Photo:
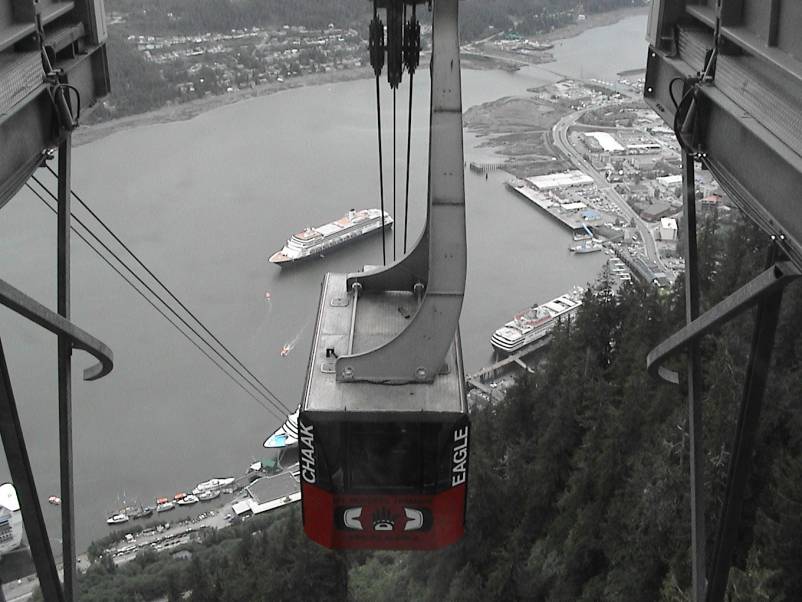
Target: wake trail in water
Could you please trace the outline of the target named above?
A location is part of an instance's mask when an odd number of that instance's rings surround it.
[[[311,318],[309,318],[304,324],[295,336],[287,343],[283,347],[280,353],[281,356],[284,357],[288,356],[290,352],[294,349],[304,332],[311,322]]]

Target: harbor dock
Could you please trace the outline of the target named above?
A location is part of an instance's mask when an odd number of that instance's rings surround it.
[[[529,366],[524,362],[523,358],[547,346],[550,342],[552,336],[548,335],[530,344],[490,365],[484,367],[476,372],[466,376],[466,383],[471,387],[476,388],[490,395],[493,390],[486,384],[486,380],[494,378],[501,371],[508,367],[513,363],[518,365],[525,370],[529,370]]]
[[[604,221],[600,214],[583,203],[570,199],[565,200],[551,193],[543,192],[529,185],[526,181],[517,180],[506,183],[507,187],[520,195],[575,234],[585,234],[594,227],[603,225]]]

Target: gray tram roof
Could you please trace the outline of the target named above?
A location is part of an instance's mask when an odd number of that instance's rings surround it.
[[[421,383],[392,385],[357,382],[337,382],[333,371],[335,358],[326,358],[326,348],[334,348],[337,356],[347,355],[352,312],[353,297],[346,294],[346,274],[328,273],[322,285],[321,302],[302,404],[302,410],[329,412],[349,411],[358,412],[448,412],[459,413],[467,411],[461,353],[455,340],[445,358],[447,372],[437,375],[432,383]],[[418,301],[412,293],[394,291],[377,294],[371,293],[361,294],[358,300],[352,353],[360,353],[376,347],[389,340],[402,330],[409,321],[404,315],[414,315]],[[331,301],[347,299],[348,305]]]

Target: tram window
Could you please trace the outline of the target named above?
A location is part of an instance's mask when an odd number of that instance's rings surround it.
[[[356,490],[382,489],[405,490],[419,490],[421,486],[421,463],[420,426],[416,423],[352,423],[349,428],[348,441],[348,467],[350,474],[350,488]]]
[[[421,438],[423,486],[425,490],[434,490],[442,487],[450,478],[450,459],[451,425],[435,422],[421,424]]]
[[[343,425],[339,423],[332,423],[320,422],[315,425],[317,432],[316,444],[317,448],[317,464],[316,468],[318,484],[323,487],[330,487],[335,491],[344,491],[344,486],[342,450],[343,444]]]

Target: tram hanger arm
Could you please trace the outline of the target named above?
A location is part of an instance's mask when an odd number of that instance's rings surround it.
[[[404,329],[384,344],[365,352],[340,356],[335,363],[337,381],[359,381],[396,384],[415,382],[432,382],[443,365],[447,353],[455,338],[464,295],[467,264],[461,94],[458,24],[458,0],[436,0],[433,4],[433,33],[431,67],[431,92],[429,162],[429,185],[426,222],[423,233],[408,256],[387,267],[365,273],[349,274],[348,293],[356,304],[359,296],[394,290],[410,292],[409,283],[422,292],[422,299],[417,310]],[[412,276],[416,273],[423,277],[415,282]],[[416,258],[411,267],[406,260]]]

